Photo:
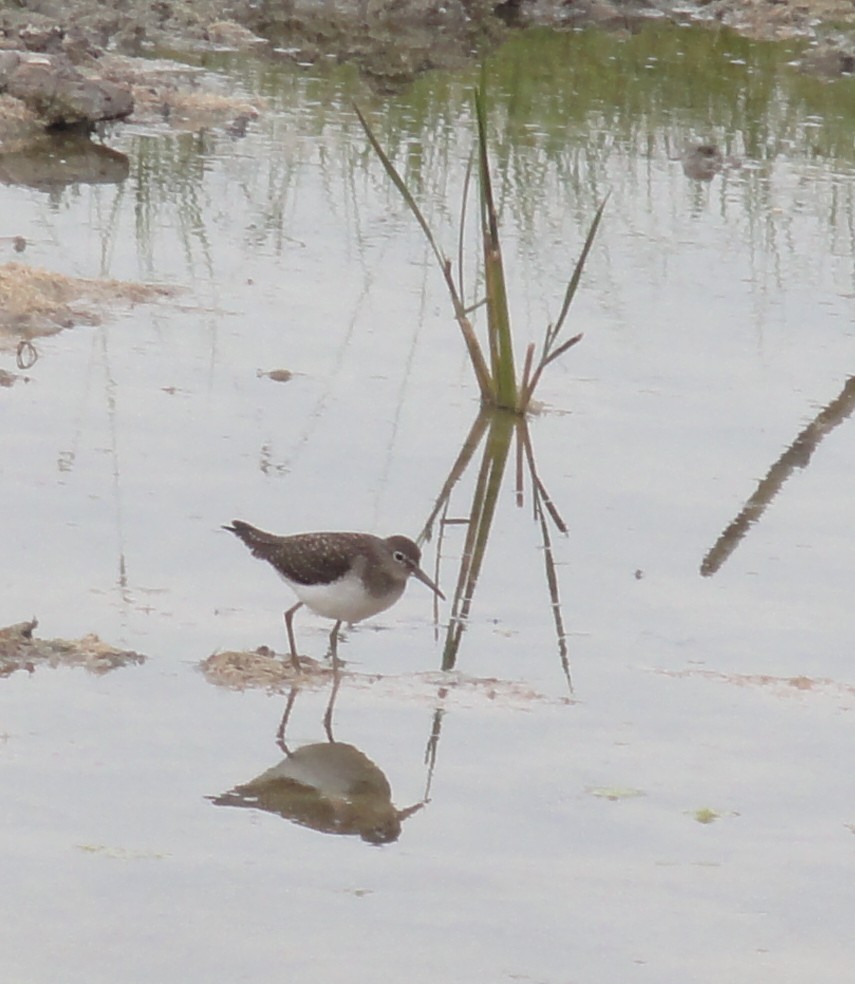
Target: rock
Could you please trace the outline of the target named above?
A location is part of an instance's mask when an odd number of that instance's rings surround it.
[[[266,46],[268,42],[241,25],[233,21],[217,21],[208,25],[205,34],[208,41],[215,45],[239,50],[243,50],[259,46]]]
[[[5,90],[6,85],[13,72],[17,69],[21,61],[21,56],[17,51],[9,50],[0,50],[0,91]]]
[[[93,126],[96,122],[126,118],[133,112],[134,102],[129,88],[105,80],[87,77],[77,70],[64,55],[35,55],[28,52],[3,51],[0,55],[0,91],[19,99],[48,127]]]
[[[65,29],[59,24],[46,21],[37,23],[32,21],[20,29],[18,33],[19,38],[29,52],[59,52],[65,35]]]

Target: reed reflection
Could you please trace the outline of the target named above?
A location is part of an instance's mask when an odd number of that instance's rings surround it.
[[[437,568],[440,561],[443,539],[448,526],[466,524],[466,535],[443,648],[442,669],[449,670],[455,667],[467,621],[471,612],[476,587],[482,568],[512,445],[515,439],[515,502],[521,508],[525,500],[526,473],[529,483],[533,517],[540,527],[546,582],[561,666],[571,691],[572,685],[567,644],[552,543],[552,529],[566,534],[567,527],[538,473],[526,417],[511,413],[484,409],[475,420],[420,535],[420,541],[429,540],[437,529]],[[449,514],[452,492],[472,463],[478,448],[484,446],[468,515],[460,519]]]
[[[733,552],[752,526],[761,518],[766,509],[795,469],[807,467],[816,448],[829,433],[850,416],[855,408],[855,377],[849,377],[839,395],[824,407],[798,435],[789,447],[770,468],[740,512],[721,534],[703,559],[700,568],[701,575],[707,577],[716,573]]]

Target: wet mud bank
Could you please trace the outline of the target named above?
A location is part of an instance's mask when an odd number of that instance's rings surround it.
[[[205,0],[146,3],[47,0],[37,4],[0,4],[0,48],[62,55],[83,72],[93,73],[105,51],[134,55],[210,47],[244,48],[255,45],[274,46],[278,52],[304,63],[324,57],[353,62],[381,87],[401,85],[424,70],[454,67],[489,50],[517,26],[543,25],[564,28],[592,24],[627,30],[651,17],[697,20],[727,26],[757,39],[809,37],[820,50],[816,58],[829,73],[849,71],[853,64],[849,56],[855,25],[855,8],[844,0],[710,0],[689,5],[672,0],[469,0],[289,0],[282,2],[243,0],[226,5]]]

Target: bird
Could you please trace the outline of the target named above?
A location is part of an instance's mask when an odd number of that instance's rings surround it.
[[[401,597],[410,575],[422,582],[444,601],[445,596],[437,585],[420,567],[421,551],[414,541],[401,535],[382,538],[368,533],[346,532],[309,532],[282,536],[263,531],[242,520],[235,520],[221,528],[234,534],[248,547],[253,556],[268,562],[296,595],[298,602],[284,612],[292,666],[300,670],[292,622],[294,614],[304,605],[315,613],[335,621],[329,638],[334,670],[338,671],[337,636],[342,623],[356,623],[388,609]]]

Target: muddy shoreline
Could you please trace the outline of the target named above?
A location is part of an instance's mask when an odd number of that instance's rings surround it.
[[[726,25],[757,39],[809,38],[817,44],[848,52],[855,29],[855,8],[845,0],[711,0],[688,6],[675,0],[508,0],[498,5],[490,0],[367,0],[357,4],[343,0],[288,0],[276,3],[240,0],[226,5],[205,0],[177,0],[151,4],[86,0],[43,1],[22,8],[19,4],[0,3],[0,47],[65,54],[76,64],[94,71],[104,51],[132,55],[210,47],[244,48],[254,45],[275,45],[303,63],[326,57],[352,62],[381,86],[395,87],[432,68],[453,68],[488,51],[517,26],[545,25],[565,29],[593,23],[615,29],[630,29],[653,16]],[[831,70],[849,70],[845,58],[839,65],[832,59]]]

